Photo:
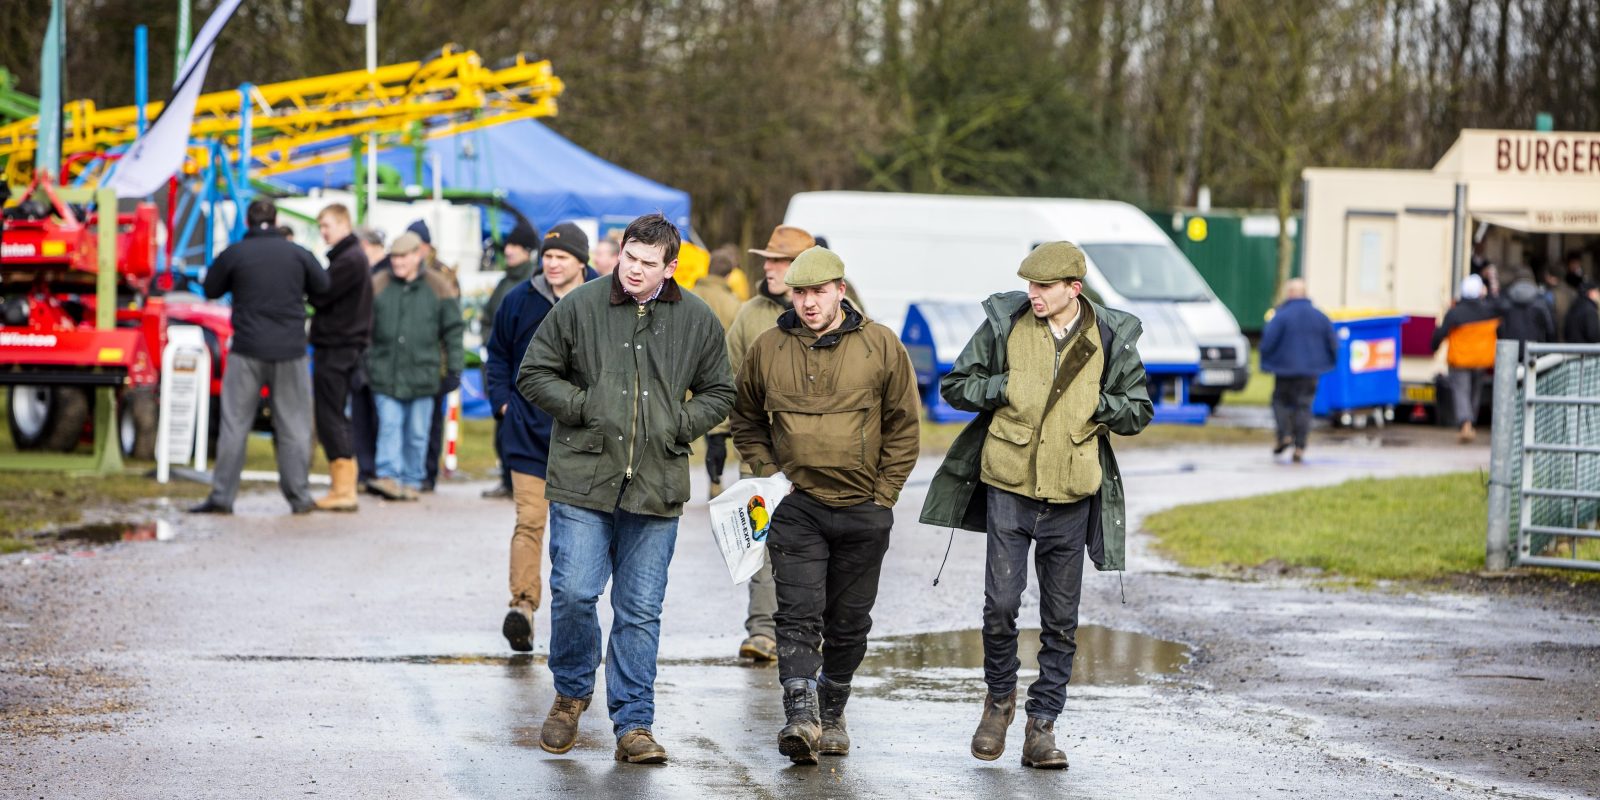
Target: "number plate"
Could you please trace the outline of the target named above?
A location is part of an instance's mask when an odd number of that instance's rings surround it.
[[[1232,370],[1222,369],[1205,369],[1200,372],[1199,381],[1200,385],[1213,386],[1223,386],[1230,385],[1233,381],[1234,374]]]
[[[1419,404],[1430,404],[1436,401],[1436,391],[1433,385],[1424,384],[1402,385],[1402,398],[1403,402]]]

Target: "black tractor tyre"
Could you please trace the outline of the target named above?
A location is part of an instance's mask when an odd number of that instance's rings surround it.
[[[118,438],[124,457],[136,460],[154,460],[159,420],[159,402],[153,388],[140,388],[125,392],[119,405]]]
[[[8,395],[8,425],[13,441],[19,450],[38,450],[70,452],[77,448],[89,421],[91,407],[88,391],[80,387],[55,385],[51,386],[15,386],[10,388]],[[35,398],[46,407],[44,419],[31,434],[19,425],[17,414],[17,396],[24,391],[40,393]]]

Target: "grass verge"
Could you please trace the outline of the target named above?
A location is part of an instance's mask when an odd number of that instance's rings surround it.
[[[1259,366],[1259,351],[1252,349],[1249,357],[1250,377],[1245,387],[1237,392],[1225,392],[1223,399],[1224,405],[1254,406],[1270,406],[1274,378],[1261,372]]]
[[[1484,475],[1478,472],[1389,479],[1359,479],[1339,485],[1177,507],[1148,517],[1143,526],[1158,539],[1158,550],[1186,567],[1214,570],[1249,569],[1272,563],[1363,583],[1386,580],[1427,580],[1483,570],[1487,498]],[[1600,576],[1560,572],[1563,580],[1600,580]]]

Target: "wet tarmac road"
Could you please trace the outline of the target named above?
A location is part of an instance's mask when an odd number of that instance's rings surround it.
[[[173,538],[0,559],[0,712],[0,797],[503,797],[523,794],[592,797],[1588,797],[1600,786],[1596,696],[1600,634],[1595,608],[1554,598],[1448,593],[1325,592],[1294,580],[1243,582],[1178,576],[1134,536],[1128,575],[1087,575],[1080,663],[1058,731],[1073,765],[1065,775],[1019,768],[1020,719],[1001,761],[979,763],[966,750],[983,690],[974,627],[981,607],[982,538],[958,533],[941,583],[931,586],[947,538],[913,522],[934,462],[925,458],[904,497],[875,615],[874,643],[850,706],[853,754],[812,768],[790,767],[773,746],[782,718],[774,669],[742,665],[731,656],[742,634],[744,588],[732,586],[704,527],[704,505],[691,505],[680,534],[664,619],[656,732],[673,759],[665,768],[615,765],[609,723],[598,705],[584,716],[579,748],[558,758],[537,749],[538,728],[554,694],[542,660],[549,615],[540,613],[534,655],[509,656],[499,635],[510,503],[479,500],[476,486],[452,486],[414,506],[365,501],[360,515],[290,518],[274,495],[247,496],[234,520],[175,520]],[[1277,467],[1251,449],[1131,451],[1123,456],[1134,518],[1171,504],[1338,481],[1347,477],[1459,469],[1486,462],[1486,451],[1421,444],[1384,448],[1359,441],[1317,450],[1305,469]],[[1029,593],[1022,623],[1037,625],[1036,597]]]

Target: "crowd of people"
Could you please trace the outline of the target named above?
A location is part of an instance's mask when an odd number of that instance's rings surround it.
[[[742,304],[726,283],[740,260],[736,249],[720,248],[692,293],[674,281],[681,239],[673,223],[655,213],[633,220],[618,239],[594,245],[575,223],[559,223],[543,235],[521,225],[504,242],[506,275],[492,295],[485,333],[485,385],[494,413],[502,477],[486,494],[515,501],[509,557],[509,605],[500,629],[513,651],[532,651],[548,531],[551,625],[548,662],[557,696],[539,734],[544,751],[571,751],[603,657],[597,600],[609,592],[614,619],[604,642],[607,706],[621,763],[662,763],[668,755],[653,733],[660,618],[680,516],[690,497],[688,454],[703,439],[712,496],[720,492],[730,446],[742,476],[785,475],[794,488],[770,517],[766,563],[750,585],[742,658],[777,662],[784,716],[777,750],[799,765],[851,751],[845,712],[855,671],[863,661],[896,504],[920,453],[919,394],[910,358],[894,332],[870,319],[849,285],[843,260],[799,227],[779,226],[762,249],[764,279]],[[1038,677],[1029,688],[1021,764],[1048,770],[1068,766],[1053,732],[1071,675],[1085,556],[1103,571],[1124,568],[1125,501],[1108,434],[1136,435],[1154,415],[1138,350],[1139,320],[1083,298],[1086,257],[1070,242],[1038,246],[1018,267],[1021,289],[984,300],[986,318],[939,389],[950,405],[976,414],[946,455],[926,494],[921,523],[984,532],[988,538],[983,625],[985,692],[970,752],[983,761],[1000,757],[1017,708],[1017,623],[1031,549],[1037,565],[1043,622]],[[352,229],[347,208],[329,205],[318,217],[329,268],[277,232],[273,203],[258,199],[248,208],[249,235],[220,255],[204,282],[207,296],[233,295],[235,337],[224,374],[222,429],[212,493],[195,512],[231,514],[249,429],[266,388],[283,491],[295,513],[356,510],[359,488],[402,502],[430,489],[441,396],[458,386],[463,365],[460,292],[419,221],[386,248],[381,233]],[[306,492],[313,421],[330,463],[332,490],[315,501]]]

